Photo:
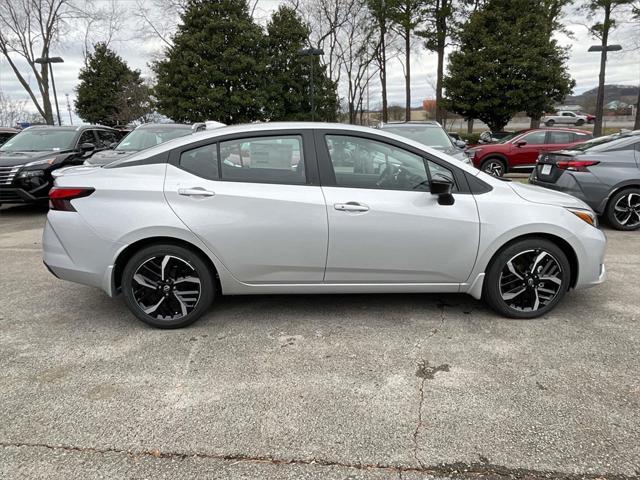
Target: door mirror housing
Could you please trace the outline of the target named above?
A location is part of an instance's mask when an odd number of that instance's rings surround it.
[[[438,196],[438,203],[441,205],[453,205],[455,201],[452,194],[453,188],[453,182],[446,180],[432,180],[430,183],[430,190],[431,194]]]
[[[466,148],[467,144],[467,142],[462,140],[454,140],[454,142],[457,147],[462,149]]]
[[[91,143],[83,143],[79,145],[79,148],[83,156],[88,156],[92,154],[96,149],[96,148],[95,144]]]
[[[515,146],[518,147],[522,147],[528,144],[527,143],[526,141],[519,141],[517,142],[516,142]]]

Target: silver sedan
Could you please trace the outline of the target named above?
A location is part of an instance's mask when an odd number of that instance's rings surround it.
[[[50,206],[43,241],[45,265],[59,278],[101,288],[111,297],[121,292],[133,314],[148,324],[165,329],[188,325],[204,314],[219,295],[325,293],[458,292],[484,299],[497,313],[514,318],[533,318],[551,311],[569,289],[591,287],[604,281],[605,236],[597,227],[597,217],[586,204],[572,196],[537,187],[498,180],[423,144],[383,131],[336,124],[304,123],[268,123],[227,127],[169,141],[102,168],[76,167],[61,173],[50,195]]]

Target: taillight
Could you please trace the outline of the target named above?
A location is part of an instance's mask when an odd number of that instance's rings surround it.
[[[560,161],[556,163],[556,167],[564,170],[584,172],[588,171],[588,167],[593,166],[600,163],[597,161],[592,161],[584,160],[580,161],[573,160],[569,161]]]
[[[51,210],[66,211],[76,211],[71,202],[71,200],[88,196],[94,192],[94,188],[57,187],[53,187],[49,193],[49,206]]]

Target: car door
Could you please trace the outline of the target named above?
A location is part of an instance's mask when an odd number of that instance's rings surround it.
[[[98,143],[98,139],[96,135],[95,130],[87,129],[82,132],[76,143],[76,149],[79,153],[74,155],[69,159],[70,163],[79,164],[83,163],[86,159],[91,157],[97,150]],[[83,144],[90,144],[94,145],[95,149],[91,151],[87,151],[83,153],[79,147]]]
[[[546,143],[546,130],[536,130],[522,135],[521,137],[513,140],[510,152],[510,168],[527,167],[533,167],[541,151],[543,151]]]
[[[569,124],[574,124],[576,121],[576,117],[574,113],[570,112],[562,112],[561,116],[559,118],[560,122],[558,123]]]
[[[312,132],[261,132],[259,136],[227,136],[214,143],[210,140],[196,142],[171,152],[164,188],[166,199],[176,214],[207,246],[237,279],[248,284],[281,283],[319,283],[323,280],[327,251],[328,226],[325,202],[318,180]]]
[[[372,135],[326,130],[315,133],[322,187],[326,200],[329,223],[329,246],[325,279],[326,283],[414,283],[447,284],[465,282],[475,262],[479,236],[479,219],[474,196],[463,192],[459,183],[462,178],[455,174],[455,167],[435,158],[425,158],[423,153],[403,144]],[[439,205],[437,196],[429,194],[429,180],[433,179],[449,179],[457,184],[454,205]]]

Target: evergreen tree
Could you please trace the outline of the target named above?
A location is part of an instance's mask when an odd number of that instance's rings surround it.
[[[81,70],[79,76],[80,83],[76,89],[75,107],[78,114],[84,121],[112,126],[118,124],[125,124],[137,119],[151,111],[150,89],[143,83],[138,70],[131,70],[123,60],[103,43],[99,43],[95,45],[93,53],[88,55],[85,65]]]
[[[153,67],[157,75],[157,85],[155,89],[159,111],[176,121],[191,121],[217,120],[229,124],[249,122],[262,119],[264,115],[266,78],[265,73],[265,37],[260,27],[252,21],[246,0],[189,0],[182,16],[181,24],[173,39],[173,46],[167,50],[165,59],[155,63]]]
[[[337,114],[338,104],[336,86],[327,76],[325,67],[321,65],[319,57],[315,56],[302,57],[299,51],[308,44],[309,30],[297,13],[291,7],[281,6],[273,15],[267,27],[267,55],[266,78],[267,78],[265,115],[268,120],[289,120],[306,121],[311,120],[310,84],[311,80],[311,61],[313,65],[315,114],[316,120],[335,121]]]
[[[495,131],[502,130],[516,112],[525,111],[532,115],[538,115],[570,92],[574,84],[566,70],[566,52],[556,45],[555,41],[542,34],[549,26],[540,0],[488,0],[483,8],[473,13],[460,34],[461,45],[459,50],[450,55],[448,73],[444,80],[448,108],[468,119],[479,118]]]

